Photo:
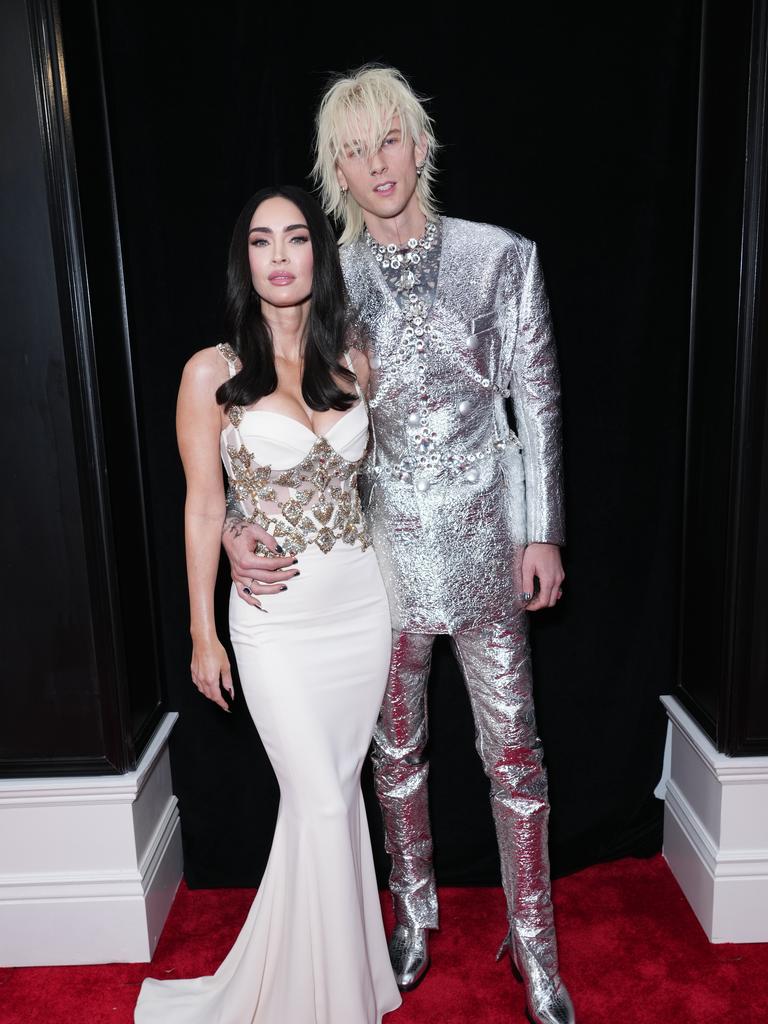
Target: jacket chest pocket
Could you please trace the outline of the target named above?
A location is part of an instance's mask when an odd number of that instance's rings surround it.
[[[491,311],[475,317],[466,325],[467,332],[463,340],[463,354],[472,370],[483,378],[491,382],[495,379],[499,358],[501,339],[501,334],[498,325],[496,311]]]

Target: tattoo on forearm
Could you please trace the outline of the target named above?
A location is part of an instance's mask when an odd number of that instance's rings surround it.
[[[236,538],[240,536],[247,524],[247,520],[238,504],[231,487],[228,487],[226,494],[226,515],[222,532],[229,532]]]
[[[227,518],[245,518],[239,506],[232,487],[228,485],[226,493],[226,514]]]

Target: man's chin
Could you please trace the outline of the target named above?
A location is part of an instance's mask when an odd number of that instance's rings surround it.
[[[383,199],[372,203],[369,201],[366,205],[360,204],[364,213],[382,220],[386,220],[398,217],[406,210],[410,197],[404,202],[395,198],[389,199]]]

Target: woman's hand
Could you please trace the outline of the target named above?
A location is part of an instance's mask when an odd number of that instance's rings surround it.
[[[222,543],[230,563],[231,575],[239,597],[247,603],[257,607],[262,607],[256,595],[280,592],[286,589],[286,582],[298,574],[297,559],[292,556],[277,557],[281,550],[273,536],[256,524],[250,524],[236,517],[227,517],[222,534]],[[275,557],[259,556],[253,552],[258,541],[277,553]]]
[[[533,543],[528,545],[524,553],[522,565],[523,591],[534,596],[526,605],[527,611],[533,611],[554,606],[562,596],[562,585],[565,575],[562,565],[559,545],[546,543]],[[535,593],[534,578],[539,578],[539,593]]]
[[[225,649],[216,637],[202,641],[193,642],[191,669],[192,680],[199,691],[223,709],[229,712],[229,707],[221,692],[222,687],[234,700],[234,691],[228,657]]]

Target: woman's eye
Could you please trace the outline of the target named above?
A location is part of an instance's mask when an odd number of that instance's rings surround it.
[[[301,244],[307,243],[309,240],[308,236],[295,236],[291,238],[291,242]]]
[[[255,247],[260,247],[265,246],[268,244],[266,239],[258,238],[251,241],[251,245]]]

